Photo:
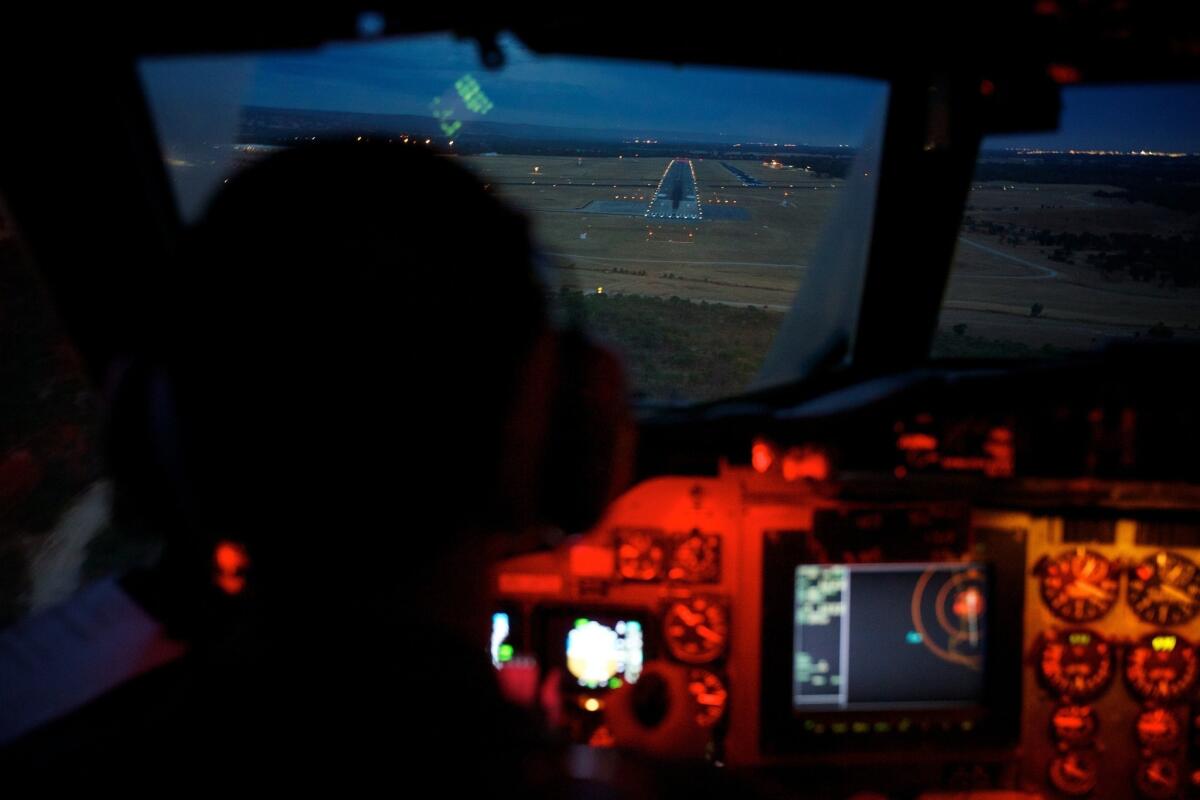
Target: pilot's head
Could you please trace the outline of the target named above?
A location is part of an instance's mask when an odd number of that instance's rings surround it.
[[[575,335],[552,332],[527,224],[453,159],[417,147],[349,143],[308,146],[271,155],[229,179],[188,237],[171,295],[161,303],[161,323],[117,387],[112,441],[119,514],[178,533],[199,552],[221,538],[244,543],[255,559],[320,588],[411,575],[477,536],[545,524],[580,529],[594,519],[624,475],[624,385],[616,363]]]

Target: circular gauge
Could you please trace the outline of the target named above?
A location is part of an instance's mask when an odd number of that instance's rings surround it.
[[[1164,758],[1157,758],[1140,765],[1136,775],[1136,783],[1139,793],[1144,797],[1154,800],[1165,800],[1176,797],[1179,786],[1179,774],[1177,765],[1171,760]]]
[[[1175,715],[1169,710],[1161,708],[1144,711],[1139,715],[1135,724],[1135,730],[1138,741],[1144,747],[1154,752],[1166,752],[1176,749],[1180,742],[1180,724]]]
[[[1055,615],[1072,622],[1086,622],[1098,619],[1107,613],[1116,601],[1119,589],[1116,570],[1112,562],[1098,553],[1081,547],[1060,554],[1045,565],[1042,571],[1040,588],[1043,600]]]
[[[1200,612],[1200,571],[1195,563],[1183,556],[1167,551],[1160,551],[1140,563],[1129,573],[1128,602],[1140,619],[1159,625],[1177,625],[1189,621]]]
[[[1091,740],[1095,735],[1098,728],[1098,721],[1097,716],[1093,708],[1087,705],[1062,705],[1055,710],[1051,720],[1051,726],[1054,737],[1057,741],[1072,744],[1076,744]]]
[[[663,629],[667,647],[673,657],[685,663],[698,664],[710,662],[723,653],[728,637],[727,613],[722,603],[714,599],[700,596],[673,601],[668,607],[664,616]]]
[[[688,678],[688,690],[698,704],[696,720],[701,727],[712,727],[721,719],[724,714],[728,699],[728,692],[720,678],[713,673],[702,669],[691,669]]]
[[[705,534],[698,530],[694,530],[682,536],[675,547],[668,576],[671,580],[696,583],[716,581],[719,577],[720,537],[716,534]]]
[[[1098,780],[1098,759],[1092,751],[1073,751],[1052,759],[1049,768],[1049,779],[1054,788],[1066,796],[1082,796],[1088,794],[1096,787]]]
[[[1048,689],[1076,701],[1100,695],[1110,683],[1114,673],[1111,655],[1111,647],[1102,636],[1087,630],[1078,629],[1062,632],[1047,632],[1042,648],[1039,665],[1041,678]]]
[[[1194,650],[1186,640],[1174,634],[1158,633],[1147,637],[1127,651],[1125,661],[1125,677],[1131,691],[1142,700],[1166,703],[1182,700],[1195,683],[1198,672],[1197,658]]]
[[[665,550],[660,533],[652,530],[622,530],[617,532],[617,563],[620,576],[629,581],[653,581],[662,578],[665,558]]]

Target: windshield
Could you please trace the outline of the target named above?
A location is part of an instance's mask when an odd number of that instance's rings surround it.
[[[440,35],[330,46],[307,53],[146,60],[140,68],[183,217],[192,221],[231,171],[278,148],[330,138],[391,142],[397,146],[434,147],[476,173],[485,185],[528,213],[543,252],[548,290],[565,320],[578,323],[623,353],[637,400],[650,403],[685,403],[733,395],[752,385],[795,379],[811,359],[776,347],[766,368],[767,356],[801,285],[815,272],[821,230],[844,194],[860,213],[841,219],[864,255],[873,193],[849,192],[854,179],[874,183],[873,155],[862,152],[880,129],[887,88],[880,82],[829,76],[536,56],[510,36],[500,40],[506,63],[500,70],[482,69],[476,44]],[[846,324],[846,314],[826,315],[814,322]]]
[[[984,141],[964,214],[958,246],[933,348],[933,357],[1016,357],[1051,356],[1100,348],[1113,341],[1197,339],[1200,332],[1200,85],[1065,88],[1061,129],[1045,135],[995,136]]]

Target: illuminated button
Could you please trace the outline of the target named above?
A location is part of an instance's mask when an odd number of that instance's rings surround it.
[[[756,472],[761,474],[767,472],[771,467],[774,462],[774,455],[773,448],[766,442],[762,440],[756,440],[752,446],[751,453],[751,463]]]

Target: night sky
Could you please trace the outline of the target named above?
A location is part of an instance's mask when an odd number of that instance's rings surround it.
[[[1005,147],[1035,146],[1062,149],[1145,150],[1200,153],[1200,84],[1168,84],[1145,86],[1128,86],[1066,87],[1063,92],[1063,109],[1059,132],[992,137],[984,146]]]
[[[501,40],[508,62],[500,72],[482,69],[474,43],[436,35],[393,41],[332,46],[313,52],[219,61],[227,74],[239,80],[214,80],[215,60],[191,81],[171,68],[147,73],[157,95],[186,93],[191,103],[213,102],[215,93],[225,92],[227,103],[321,110],[428,115],[433,97],[453,97],[453,82],[467,73],[474,75],[494,105],[488,121],[609,130],[624,136],[667,134],[727,135],[740,140],[832,146],[859,146],[870,128],[879,125],[886,100],[885,84],[853,78],[649,64],[561,57],[541,58],[526,52],[512,37]],[[984,147],[1030,147],[1200,152],[1200,85],[1067,88],[1060,132],[989,138]],[[175,74],[164,86],[162,75]]]

